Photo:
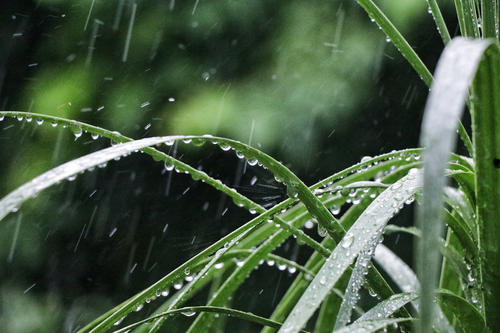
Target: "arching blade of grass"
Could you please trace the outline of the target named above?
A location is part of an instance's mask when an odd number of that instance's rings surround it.
[[[473,94],[477,107],[472,114],[472,126],[474,130],[474,139],[476,171],[475,175],[477,208],[477,222],[479,226],[481,271],[485,302],[484,308],[488,327],[493,330],[500,327],[500,248],[499,244],[500,226],[499,222],[500,210],[500,51],[497,43],[487,49],[478,70],[473,87]]]
[[[396,294],[392,296],[388,299],[380,302],[360,317],[354,323],[370,320],[375,320],[383,318],[387,318],[390,316],[400,308],[413,301],[418,297],[418,293],[412,292],[414,293],[406,293]]]
[[[94,137],[105,137],[117,143],[123,143],[132,141],[134,140],[123,135],[118,132],[109,130],[82,122],[59,117],[52,116],[36,113],[13,111],[0,111],[0,117],[31,119],[32,123],[50,124],[68,128],[74,132],[85,132],[90,134]],[[247,209],[256,211],[262,213],[264,209],[233,189],[227,186],[220,181],[209,176],[204,172],[190,166],[152,147],[147,147],[140,150],[152,157],[156,161],[163,161],[166,165],[186,171],[195,179],[203,180],[207,184],[224,193],[232,198],[233,202],[237,203]]]
[[[240,142],[233,140],[208,136],[173,136],[170,141],[175,140],[195,141],[198,145],[207,142],[217,143],[224,149],[232,148],[247,159],[253,161],[260,163],[271,171],[275,177],[284,183],[287,187],[288,194],[292,197],[298,197],[318,220],[319,223],[331,234],[342,231],[337,221],[313,194],[305,184],[287,168],[278,161],[261,151]],[[99,128],[85,124],[61,118],[54,117],[50,117],[51,121],[69,126],[77,131],[91,131],[96,134],[109,136],[113,139],[128,141],[118,133],[115,133]],[[197,178],[208,179],[207,175],[200,171],[196,172],[192,167],[178,163],[173,158],[157,155],[159,159],[165,158],[180,171],[185,171]],[[12,117],[30,117],[33,119],[47,119],[47,117],[36,114],[17,112],[5,112],[0,113],[2,115]],[[246,198],[242,198],[238,197],[237,200],[243,199],[243,203],[251,205]],[[258,209],[262,213],[262,208],[253,206],[253,209]]]
[[[61,165],[48,171],[19,187],[0,200],[0,220],[2,220],[5,216],[11,212],[16,212],[22,203],[28,199],[34,197],[43,190],[57,183],[77,175],[77,174],[105,163],[115,158],[124,156],[142,148],[162,143],[175,138],[173,137],[153,137],[134,141],[125,144],[104,149],[76,159]]]
[[[386,327],[408,321],[413,320],[410,318],[398,318],[394,319],[390,319],[370,320],[359,322],[354,323],[339,330],[335,330],[334,333],[368,333],[377,332]]]
[[[436,79],[432,87],[427,103],[422,126],[421,144],[426,149],[424,153],[424,177],[423,204],[417,208],[417,222],[422,231],[422,237],[417,247],[417,270],[421,286],[421,319],[419,323],[419,332],[430,332],[433,322],[433,293],[438,284],[439,262],[439,246],[438,239],[442,232],[443,220],[442,214],[443,198],[443,190],[446,183],[446,178],[444,172],[449,156],[455,144],[457,123],[463,111],[469,87],[483,52],[488,47],[489,43],[484,41],[470,41],[460,38],[455,38],[446,48],[437,66]]]
[[[399,31],[372,0],[356,0],[360,5],[382,30],[385,33],[392,43],[407,60],[424,82],[429,86],[431,85],[433,79],[432,75],[420,58]]]
[[[152,316],[120,329],[113,332],[116,333],[120,333],[127,332],[131,329],[136,327],[144,323],[149,322],[162,317],[177,315],[183,315],[189,317],[193,316],[197,313],[201,313],[206,312],[227,315],[270,327],[277,328],[281,327],[281,323],[276,322],[249,312],[246,312],[229,308],[208,306],[193,306],[191,307],[186,307],[168,311]],[[304,333],[308,331],[300,331]]]
[[[338,280],[343,273],[351,264],[364,247],[370,242],[372,237],[380,231],[397,210],[397,208],[414,195],[418,188],[419,173],[416,169],[412,169],[410,173],[396,182],[378,196],[360,216],[344,237],[342,242],[336,246],[332,254],[327,260],[302,296],[285,321],[280,331],[282,333],[298,332],[306,323]],[[393,203],[396,209],[392,207]]]
[[[417,73],[426,85],[430,87],[433,81],[432,75],[421,59],[398,30],[379,8],[372,0],[357,0],[357,1],[367,13],[383,31],[388,37],[394,45],[405,58]],[[459,126],[458,128],[460,136],[470,155],[472,156],[473,152],[473,147],[470,138],[459,119]]]
[[[415,292],[420,288],[418,280],[414,272],[409,266],[390,250],[382,244],[376,248],[374,259],[391,278],[404,293]]]

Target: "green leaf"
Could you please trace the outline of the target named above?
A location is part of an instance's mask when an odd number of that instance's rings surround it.
[[[354,323],[370,320],[377,320],[383,318],[387,318],[390,316],[400,308],[413,301],[418,298],[418,294],[414,292],[415,293],[406,293],[396,294],[390,297],[389,299],[382,301],[368,311],[355,321]]]
[[[359,322],[354,323],[339,330],[335,330],[334,333],[369,333],[376,332],[382,329],[391,325],[396,325],[403,322],[413,320],[410,318],[398,318],[396,319],[388,319],[374,320],[370,320]]]
[[[399,51],[407,60],[425,83],[430,86],[432,82],[432,75],[420,58],[399,31],[372,0],[356,0],[366,12],[385,33],[393,44],[397,47]]]
[[[443,190],[446,184],[445,171],[446,165],[455,143],[457,124],[464,107],[469,87],[483,53],[490,43],[485,41],[470,41],[460,38],[455,38],[449,43],[439,61],[436,72],[436,78],[434,82],[427,102],[422,126],[421,145],[425,147],[424,158],[424,175],[423,204],[417,208],[417,222],[422,231],[422,237],[417,246],[417,270],[421,286],[421,319],[419,323],[419,332],[430,332],[433,322],[433,293],[438,284],[439,262],[439,237],[442,233],[443,223],[442,211],[443,201]]]
[[[140,150],[152,157],[155,161],[163,161],[167,166],[182,170],[190,174],[193,179],[200,180],[231,197],[234,202],[243,207],[249,210],[254,210],[262,213],[264,209],[233,189],[227,186],[220,181],[209,176],[204,172],[190,166],[152,147],[147,147]],[[36,113],[13,111],[0,111],[0,117],[21,118],[34,120],[32,123],[50,124],[68,128],[74,131],[89,133],[93,138],[104,137],[109,139],[116,143],[123,143],[132,141],[134,140],[117,132],[108,130],[82,122],[59,117],[52,116]]]
[[[303,327],[344,272],[354,260],[357,255],[373,240],[393,215],[398,211],[398,207],[414,195],[418,188],[419,171],[413,168],[407,176],[403,177],[379,195],[360,216],[344,237],[342,242],[336,247],[291,312],[280,331],[282,333],[298,332]]]
[[[500,232],[499,224],[500,208],[500,53],[498,43],[492,45],[484,52],[484,56],[478,70],[473,86],[472,98],[476,107],[472,113],[472,122],[475,153],[474,157],[475,161],[476,203],[476,220],[479,227],[479,237],[483,295],[485,301],[483,311],[485,311],[488,326],[492,331],[500,327],[500,248],[498,239]],[[497,19],[499,18],[497,5]]]
[[[251,313],[233,309],[221,307],[205,306],[191,306],[163,312],[132,324],[112,332],[117,333],[122,333],[127,331],[144,323],[152,321],[166,316],[181,315],[188,317],[194,316],[196,313],[205,312],[215,313],[227,315],[274,328],[282,327],[280,323],[268,319]],[[303,330],[300,332],[308,332]]]

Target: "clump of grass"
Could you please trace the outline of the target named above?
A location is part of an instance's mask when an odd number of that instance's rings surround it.
[[[33,113],[1,111],[0,116],[65,125],[78,136],[84,132],[109,138],[117,144],[66,163],[39,176],[10,193],[0,201],[0,219],[19,209],[22,203],[46,188],[114,159],[140,150],[178,172],[190,174],[193,179],[203,181],[232,198],[235,204],[256,214],[255,218],[211,245],[152,285],[105,313],[83,328],[79,332],[104,332],[113,328],[117,331],[155,332],[171,324],[174,317],[180,315],[194,318],[188,332],[208,331],[228,315],[263,325],[263,332],[301,332],[319,308],[314,325],[316,332],[373,332],[384,328],[408,330],[414,323],[417,331],[476,332],[493,331],[500,326],[500,251],[498,219],[500,215],[500,93],[499,4],[497,0],[455,0],[462,37],[451,39],[436,0],[429,0],[429,8],[446,47],[439,62],[434,78],[400,32],[371,0],[357,0],[431,89],[422,126],[421,148],[402,150],[366,159],[309,187],[282,164],[263,152],[237,141],[213,136],[169,136],[133,140],[118,133],[73,120]],[[253,165],[258,164],[272,172],[276,179],[286,185],[289,198],[267,210],[221,182],[161,151],[161,145],[170,146],[180,140],[198,145],[213,143],[225,150],[232,150]],[[229,299],[263,260],[270,260],[292,273],[300,272],[269,318],[230,308]],[[406,232],[418,238],[415,259],[417,275],[395,254],[380,244],[382,235],[391,232]],[[291,236],[315,250],[304,266],[272,253]],[[389,225],[391,218],[417,198],[417,222],[414,228],[402,228]],[[157,308],[153,315],[136,322],[123,321],[128,314],[157,299]],[[184,306],[188,301],[210,283],[215,291],[208,303],[198,306]],[[362,287],[382,300],[369,310],[357,306]],[[311,221],[315,222],[320,233],[325,236],[321,244],[307,235],[300,228]],[[459,121],[465,105],[469,108],[472,120],[472,139]],[[470,157],[453,154],[457,129]],[[393,290],[371,261],[377,262],[400,290]],[[353,204],[337,219],[338,208],[349,201]],[[350,324],[354,306],[356,320]],[[220,281],[221,271],[227,275],[224,281]],[[231,264],[234,257],[240,261],[238,265]]]

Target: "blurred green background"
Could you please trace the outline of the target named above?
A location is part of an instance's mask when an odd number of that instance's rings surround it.
[[[174,134],[210,134],[224,136],[247,142],[284,162],[309,185],[367,156],[417,145],[419,125],[428,89],[353,0],[317,1],[148,0],[81,1],[43,0],[0,2],[0,109],[30,111],[76,119],[117,131],[135,138]],[[164,166],[139,153],[43,192],[0,223],[0,332],[73,332],[110,307],[146,287],[209,244],[245,222],[251,215],[233,205],[226,197],[186,176],[165,171]],[[93,140],[87,133],[76,140],[69,129],[5,119],[0,124],[0,193],[1,197],[40,173],[73,158],[110,145],[109,140]],[[174,152],[179,158],[207,171],[267,207],[287,197],[285,190],[264,170],[246,165],[230,153],[206,145],[201,148],[180,144]],[[443,47],[423,0],[377,1],[399,27],[432,70]],[[233,301],[234,307],[268,316],[294,276],[264,266],[253,274]],[[303,263],[310,251],[291,240],[278,249],[286,256]],[[385,241],[408,258],[410,239],[390,236]],[[231,322],[238,332],[254,332],[258,326],[237,321]],[[182,319],[165,331],[183,331],[187,321]],[[411,211],[402,213],[402,224],[411,219]],[[447,9],[452,33],[457,26]],[[200,295],[196,301],[203,302],[207,295]]]

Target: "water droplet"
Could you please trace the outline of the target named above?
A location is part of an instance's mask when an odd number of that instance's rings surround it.
[[[391,42],[391,39],[388,37],[387,36],[385,40],[387,44],[388,43]]]
[[[136,312],[138,312],[142,310],[144,306],[145,305],[142,304],[138,305],[135,309]]]
[[[183,287],[183,283],[181,282],[177,282],[176,284],[175,282],[173,286],[175,290],[179,290]]]
[[[202,78],[204,81],[208,81],[210,78],[210,74],[207,72],[203,72],[202,74]]]
[[[317,226],[317,232],[320,237],[326,237],[327,233],[327,232],[326,228],[322,227],[319,223]]]
[[[197,313],[193,311],[184,311],[182,312],[181,312],[184,316],[189,317],[191,317],[195,315]]]
[[[251,159],[247,160],[247,162],[250,166],[254,166],[256,165],[258,161],[255,159]]]
[[[287,193],[290,198],[296,198],[298,195],[298,193],[296,189],[293,185],[287,185]]]
[[[167,101],[171,102],[175,102],[175,98],[171,97],[167,99],[169,100]]]
[[[175,167],[172,159],[167,159],[164,164],[165,165],[165,169],[168,171],[172,171],[174,168]]]
[[[93,133],[92,132],[91,137],[93,140],[97,140],[100,136],[101,135]]]
[[[81,127],[73,127],[71,128],[74,136],[75,136],[75,140],[82,136],[82,134],[83,132]]]
[[[277,267],[279,271],[283,271],[287,269],[287,265],[285,264],[278,264]]]
[[[369,159],[370,161],[372,157],[368,156],[363,156],[361,159],[360,163],[364,163],[369,161]]]
[[[224,263],[222,262],[218,263],[217,262],[214,266],[215,269],[222,269],[224,267]]]
[[[342,241],[341,246],[344,248],[348,248],[352,245],[354,240],[354,236],[351,234],[347,234]]]
[[[43,119],[37,119],[36,122],[37,125],[42,125],[44,121]]]
[[[228,151],[232,148],[230,146],[226,144],[220,143],[219,145],[222,150],[224,151]]]
[[[113,324],[115,326],[117,326],[121,324],[124,319],[124,317],[120,319]]]
[[[169,295],[169,291],[167,288],[165,291],[164,289],[161,293],[161,296],[166,297]]]
[[[326,277],[324,276],[322,276],[319,281],[319,282],[321,285],[325,285],[326,283]]]
[[[190,275],[190,270],[187,266],[184,270],[184,274],[186,275]]]

